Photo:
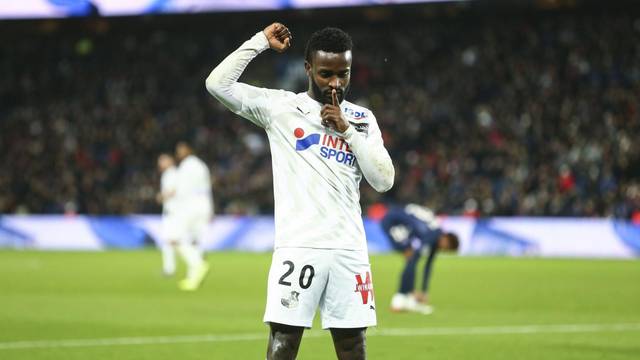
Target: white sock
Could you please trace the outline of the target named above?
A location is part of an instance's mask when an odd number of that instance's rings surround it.
[[[161,247],[162,258],[163,268],[163,272],[168,275],[171,275],[175,273],[176,269],[175,254],[175,250],[173,246],[169,244],[163,244]]]
[[[192,278],[194,275],[196,270],[200,268],[203,264],[203,260],[201,255],[199,251],[196,247],[189,243],[182,243],[179,248],[181,254],[185,261],[187,265],[187,278]]]

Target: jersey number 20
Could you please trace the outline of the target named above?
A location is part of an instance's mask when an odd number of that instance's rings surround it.
[[[299,280],[299,284],[302,289],[306,289],[310,287],[315,273],[315,269],[310,265],[304,265],[300,273]],[[291,282],[286,281],[287,277],[294,272],[295,266],[292,261],[287,260],[282,263],[288,266],[288,270],[281,276],[279,280],[279,284],[287,286],[291,286]],[[307,279],[305,283],[305,276]],[[307,272],[309,273],[307,278]]]

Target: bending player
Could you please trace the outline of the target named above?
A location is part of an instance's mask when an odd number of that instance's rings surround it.
[[[304,329],[311,327],[316,308],[320,308],[323,329],[330,329],[338,359],[365,359],[365,329],[376,324],[374,293],[359,200],[359,184],[362,176],[379,192],[387,191],[394,183],[394,169],[376,120],[371,111],[345,100],[350,81],[352,57],[352,42],[349,35],[337,28],[326,28],[314,33],[308,41],[305,52],[305,69],[308,79],[308,91],[296,94],[288,91],[260,88],[237,82],[249,62],[260,53],[270,48],[281,53],[290,47],[293,36],[285,26],[276,22],[256,34],[220,63],[205,80],[208,91],[230,110],[264,129],[269,139],[272,156],[275,208],[275,248],[268,280],[267,301],[264,321],[271,326],[266,359],[292,359],[296,357]]]
[[[391,303],[391,310],[395,312],[408,311],[430,314],[434,309],[428,304],[428,295],[429,283],[436,256],[441,251],[456,251],[460,245],[456,234],[443,232],[440,227],[439,221],[431,210],[425,207],[414,204],[403,206],[390,207],[381,221],[382,228],[390,240],[394,248],[404,254],[406,261],[405,266],[402,272],[399,290],[393,297]],[[414,292],[416,279],[416,266],[421,257],[428,254],[427,259],[424,266],[420,290]]]

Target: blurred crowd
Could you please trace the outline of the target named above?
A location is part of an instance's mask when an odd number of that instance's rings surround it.
[[[290,17],[287,24],[295,35],[292,51],[281,55],[267,52],[251,63],[242,80],[255,85],[304,91],[307,86],[302,57],[305,42],[310,32],[327,24],[327,17],[352,34],[355,45],[350,100],[373,109],[397,170],[396,184],[388,194],[378,194],[366,185],[361,189],[364,207],[379,202],[420,202],[446,214],[476,216],[600,216],[640,219],[640,15],[609,13],[542,13],[499,15],[457,14],[438,17],[413,13],[409,16],[368,10],[327,16]],[[176,19],[177,24],[164,20],[92,20],[90,24],[34,23],[38,30],[0,31],[0,160],[0,213],[79,213],[102,214],[152,213],[161,210],[154,200],[160,181],[154,164],[158,153],[171,150],[177,141],[188,140],[211,169],[216,212],[232,214],[271,213],[273,206],[271,165],[267,138],[261,129],[227,111],[205,92],[204,80],[212,68],[243,41],[275,19],[235,14]],[[358,13],[363,21],[349,20]]]

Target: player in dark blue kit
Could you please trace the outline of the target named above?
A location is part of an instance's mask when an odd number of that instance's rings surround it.
[[[399,291],[393,296],[390,309],[395,312],[408,311],[430,314],[434,310],[428,303],[427,298],[429,283],[433,265],[437,254],[441,251],[457,251],[459,244],[458,237],[452,233],[447,233],[442,231],[438,220],[433,212],[428,208],[414,204],[390,207],[381,221],[382,228],[387,235],[395,249],[403,253],[406,259],[406,263],[402,273]],[[424,268],[420,291],[415,291],[416,266],[421,256],[428,255]]]

